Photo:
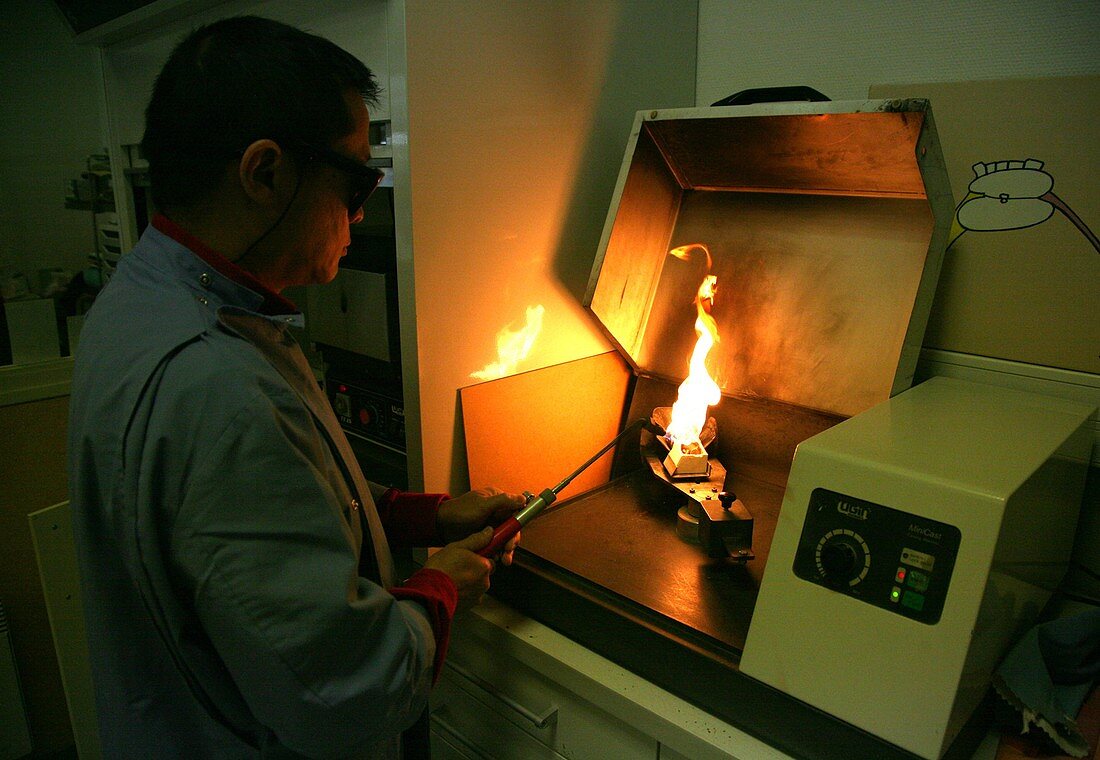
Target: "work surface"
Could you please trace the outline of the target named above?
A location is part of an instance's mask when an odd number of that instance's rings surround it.
[[[699,546],[687,542],[676,533],[677,509],[688,500],[681,492],[645,470],[639,470],[604,486],[574,498],[541,516],[523,531],[522,552],[594,583],[666,620],[668,625],[711,640],[716,649],[738,654],[743,648],[782,497],[782,489],[744,477],[729,483],[753,515],[755,560],[743,565],[730,560],[709,558]]]
[[[563,503],[526,526],[514,566],[494,573],[492,594],[516,609],[656,685],[791,756],[816,760],[848,760],[855,757],[888,760],[912,760],[915,756],[802,703],[741,673],[738,666],[781,501],[781,489],[745,478],[727,481],[755,516],[754,559],[746,567],[707,557],[700,547],[687,543],[676,534],[676,510],[685,497],[647,470],[638,470]],[[987,727],[980,714],[958,739],[947,757],[960,760],[972,757]]]

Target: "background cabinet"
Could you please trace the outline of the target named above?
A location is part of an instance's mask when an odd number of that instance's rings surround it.
[[[387,299],[385,274],[341,268],[333,282],[325,286],[307,288],[308,333],[311,340],[374,358],[386,362],[391,361],[389,338],[390,325],[386,308]]]

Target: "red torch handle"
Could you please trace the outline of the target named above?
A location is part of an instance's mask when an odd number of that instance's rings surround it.
[[[520,522],[514,516],[509,518],[495,528],[492,538],[487,546],[475,552],[483,557],[492,558],[496,557],[502,550],[504,546],[515,534],[519,532],[522,526]]]

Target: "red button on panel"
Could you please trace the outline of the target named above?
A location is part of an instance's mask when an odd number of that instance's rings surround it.
[[[365,427],[371,423],[372,419],[370,412],[367,408],[362,408],[359,412],[359,420]]]
[[[907,572],[905,568],[899,567],[897,570],[895,578],[898,583],[904,582]]]

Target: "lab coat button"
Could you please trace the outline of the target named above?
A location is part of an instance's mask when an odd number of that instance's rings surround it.
[[[356,511],[359,509],[360,505],[357,499],[352,499],[351,502],[351,507],[352,511]]]
[[[196,297],[198,298],[197,299],[201,304],[205,306],[208,304],[208,299],[204,296],[200,295]]]
[[[210,287],[212,280],[212,276],[207,272],[203,272],[200,276],[199,280],[201,284],[205,287]]]

